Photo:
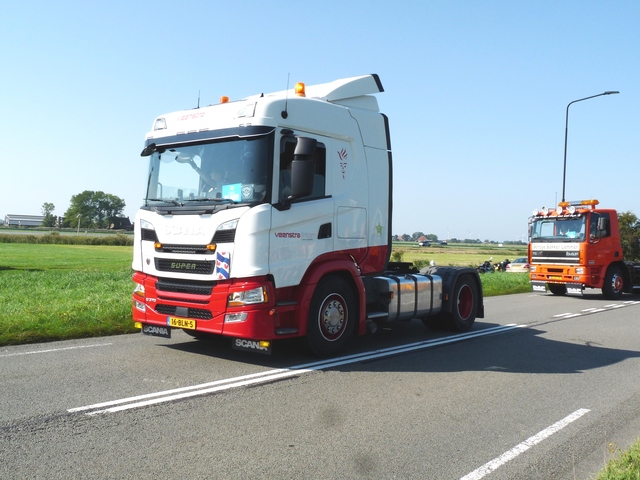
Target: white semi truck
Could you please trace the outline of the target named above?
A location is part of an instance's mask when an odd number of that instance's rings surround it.
[[[305,336],[312,351],[319,356],[330,356],[342,349],[350,338],[387,322],[421,319],[427,325],[445,325],[462,332],[471,328],[476,318],[484,316],[482,286],[474,268],[428,267],[421,272],[408,263],[390,263],[392,212],[392,159],[387,116],[380,114],[375,93],[384,92],[378,75],[365,75],[312,86],[297,84],[294,89],[270,94],[259,94],[234,102],[222,96],[220,104],[162,115],[155,119],[141,155],[149,158],[145,200],[135,219],[133,319],[145,334],[169,337],[176,327],[196,337],[215,335],[231,337],[234,348],[270,353],[273,340]]]

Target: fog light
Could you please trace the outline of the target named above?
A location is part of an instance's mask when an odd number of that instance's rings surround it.
[[[141,329],[142,329],[142,325],[143,326],[141,322],[134,322],[134,328]]]
[[[576,268],[576,274],[577,274],[581,275],[585,273],[584,268],[585,267],[578,267],[580,268]]]
[[[246,321],[248,314],[245,312],[241,313],[237,313],[227,314],[225,316],[224,322],[227,323],[235,323],[242,322]]]
[[[135,302],[134,300],[134,305],[136,309],[142,312],[145,312],[146,308],[145,304],[136,300]]]

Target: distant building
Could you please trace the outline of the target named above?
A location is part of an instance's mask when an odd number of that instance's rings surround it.
[[[133,225],[128,217],[111,217],[110,220],[109,229],[122,230],[133,230]]]
[[[4,218],[4,226],[14,226],[31,227],[35,227],[42,226],[45,217],[41,215],[32,215],[10,214],[6,214]]]

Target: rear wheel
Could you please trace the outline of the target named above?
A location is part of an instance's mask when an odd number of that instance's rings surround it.
[[[456,281],[452,294],[452,312],[444,312],[432,317],[427,317],[422,319],[423,324],[431,328],[441,328],[446,327],[461,332],[465,332],[471,329],[475,320],[477,313],[480,299],[476,283],[471,275],[461,275]]]
[[[561,296],[562,295],[566,295],[567,291],[566,290],[566,285],[562,284],[553,284],[549,283],[548,286],[550,291],[553,295],[557,295]]]
[[[462,332],[468,331],[472,326],[475,320],[478,308],[479,298],[477,286],[472,277],[468,275],[462,275],[457,280],[453,292],[451,322],[455,330]]]
[[[352,288],[344,279],[336,275],[331,275],[322,279],[318,284],[312,298],[309,311],[308,321],[307,340],[310,348],[315,355],[323,357],[334,355],[342,349],[353,334],[357,320],[357,310],[355,298]]]
[[[614,300],[619,299],[622,295],[624,287],[624,279],[621,271],[618,266],[612,266],[607,270],[602,289],[602,293],[607,299]]]

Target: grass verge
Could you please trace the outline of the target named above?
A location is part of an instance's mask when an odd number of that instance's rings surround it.
[[[10,345],[135,332],[131,319],[131,247],[22,244],[0,244],[0,255],[0,345]]]
[[[609,461],[596,477],[596,480],[640,480],[640,439],[627,450],[623,452],[615,458]]]

